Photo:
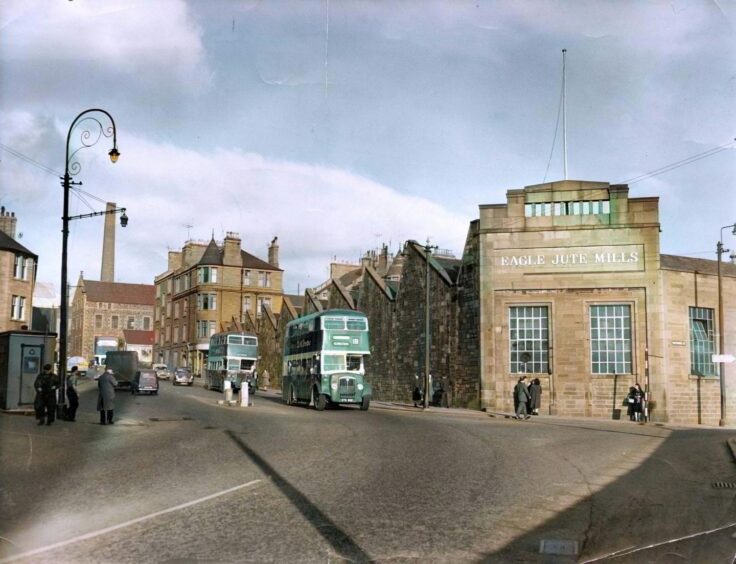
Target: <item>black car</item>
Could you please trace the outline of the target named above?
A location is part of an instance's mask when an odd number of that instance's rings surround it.
[[[137,370],[131,385],[132,394],[135,395],[145,393],[156,395],[158,394],[159,386],[156,371],[151,369]]]

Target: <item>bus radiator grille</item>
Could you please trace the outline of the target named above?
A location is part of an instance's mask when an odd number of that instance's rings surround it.
[[[340,378],[338,388],[338,392],[341,397],[351,398],[355,396],[356,386],[354,378]]]

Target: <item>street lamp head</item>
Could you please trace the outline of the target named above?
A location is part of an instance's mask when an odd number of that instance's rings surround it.
[[[120,220],[121,227],[125,228],[127,226],[128,222],[128,217],[125,212],[124,210],[121,215]]]
[[[109,156],[112,163],[116,163],[120,155],[120,154],[116,147],[114,147],[108,152]]]

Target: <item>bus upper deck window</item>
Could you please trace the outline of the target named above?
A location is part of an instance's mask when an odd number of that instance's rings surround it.
[[[330,330],[341,330],[345,328],[345,323],[343,319],[339,318],[324,318],[323,323],[323,328]]]
[[[366,324],[365,320],[361,319],[351,319],[347,321],[347,330],[366,330]]]

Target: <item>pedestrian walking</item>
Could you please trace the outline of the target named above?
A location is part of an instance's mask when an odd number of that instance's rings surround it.
[[[268,389],[270,385],[270,375],[267,369],[265,369],[262,374],[262,384],[263,390],[268,390]]]
[[[440,389],[441,393],[440,397],[439,406],[442,407],[449,408],[450,400],[450,385],[449,380],[447,376],[442,376],[440,383]]]
[[[530,398],[529,391],[525,381],[527,376],[521,375],[514,389],[515,398],[517,402],[516,413],[516,419],[527,419],[531,416],[527,412],[527,404]]]
[[[51,363],[43,366],[43,370],[37,377],[34,382],[34,388],[36,391],[36,396],[34,400],[34,408],[38,426],[43,424],[50,425],[55,421],[57,405],[57,391],[59,387],[59,377],[53,372]]]
[[[539,410],[541,406],[541,396],[542,392],[541,383],[539,378],[534,378],[528,388],[530,396],[530,400],[529,402],[531,415],[539,415]]]
[[[68,401],[68,406],[66,409],[65,417],[67,421],[75,422],[76,414],[79,404],[79,398],[76,387],[78,382],[78,366],[73,366],[67,380],[66,396]]]
[[[627,405],[627,414],[630,421],[635,421],[636,413],[635,408],[637,393],[635,386],[631,386],[625,400],[625,404]]]
[[[422,392],[419,381],[418,375],[415,375],[415,385],[412,392],[412,399],[414,403],[414,407],[419,407],[418,403],[422,401],[422,396],[423,398]]]
[[[639,384],[635,382],[634,389],[634,398],[635,400],[633,405],[634,407],[634,420],[638,422],[642,421],[643,417],[644,398],[645,396],[644,392]]]
[[[98,394],[97,409],[100,413],[100,425],[113,424],[114,410],[115,388],[118,383],[113,374],[112,369],[108,368],[98,379]]]

